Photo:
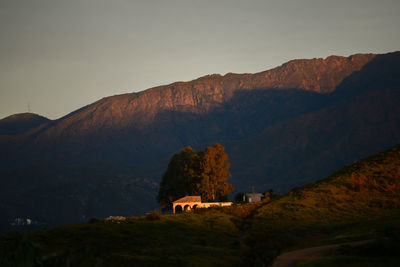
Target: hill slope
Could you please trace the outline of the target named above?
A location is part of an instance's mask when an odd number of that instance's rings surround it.
[[[264,216],[270,218],[280,219],[284,218],[290,220],[290,218],[317,220],[319,223],[364,218],[372,218],[369,216],[380,216],[386,214],[393,214],[393,212],[400,212],[400,145],[391,149],[360,161],[333,173],[332,175],[325,179],[291,190],[289,194],[265,206],[259,210],[258,216]]]
[[[50,121],[50,120],[46,118],[36,114],[30,113],[21,113],[19,114],[15,114],[7,117],[0,120],[0,135],[16,135],[24,133],[30,130],[39,126],[40,125]]]
[[[228,154],[232,156],[232,171],[235,175],[233,179],[234,183],[242,188],[248,185],[258,185],[259,191],[272,187],[281,192],[285,192],[295,186],[311,182],[320,179],[332,171],[366,156],[400,143],[400,108],[398,104],[400,100],[400,90],[396,89],[372,90],[359,95],[353,99],[347,100],[311,113],[305,114],[269,127],[257,136],[243,142],[226,143]]]
[[[259,208],[253,222],[247,242],[253,250],[254,256],[265,262],[269,262],[284,249],[296,247],[306,247],[321,243],[323,244],[338,243],[349,240],[363,240],[382,237],[389,238],[400,237],[395,233],[399,230],[400,220],[400,145],[391,149],[360,161],[333,173],[328,178],[291,190],[289,194],[270,202]],[[397,256],[399,247],[395,245]],[[377,266],[386,266],[383,263]]]

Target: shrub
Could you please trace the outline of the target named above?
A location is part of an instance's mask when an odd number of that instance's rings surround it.
[[[97,223],[101,221],[97,218],[93,217],[91,218],[89,218],[88,223]]]
[[[159,220],[161,219],[161,217],[158,211],[156,210],[153,211],[145,216],[145,219],[150,221]]]
[[[126,220],[130,222],[132,221],[136,221],[140,218],[137,216],[130,216],[126,217]]]

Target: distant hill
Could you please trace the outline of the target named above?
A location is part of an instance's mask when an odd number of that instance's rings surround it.
[[[141,215],[156,208],[154,203],[158,192],[158,184],[148,179],[132,175],[135,171],[130,165],[102,164],[68,165],[36,165],[11,169],[0,170],[0,177],[13,179],[0,179],[0,209],[2,213],[0,220],[0,235],[10,229],[10,224],[15,222],[15,218],[30,219],[36,222],[26,229],[38,229],[51,226],[69,224],[79,222],[85,222],[92,217],[98,217],[103,218],[112,215],[121,215],[125,216],[136,215]]]
[[[0,120],[0,135],[16,135],[24,133],[30,130],[39,126],[40,125],[50,121],[50,120],[42,116],[32,113],[21,113],[19,114],[15,114],[7,117]]]
[[[231,159],[231,181],[237,191],[248,191],[253,185],[257,191],[265,191],[272,187],[279,192],[326,177],[330,173],[361,158],[400,144],[400,110],[396,103],[400,103],[400,52],[379,55],[369,54],[359,54],[348,57],[332,56],[325,59],[294,60],[270,70],[254,74],[242,74],[210,75],[188,82],[179,82],[146,90],[141,92],[107,97],[73,112],[57,120],[48,121],[18,135],[0,137],[0,175],[4,185],[0,190],[0,194],[11,197],[0,204],[0,212],[11,215],[2,218],[8,222],[33,210],[24,203],[43,203],[38,194],[32,195],[21,193],[17,204],[12,198],[10,187],[18,177],[24,176],[15,192],[33,188],[39,192],[58,192],[47,185],[50,178],[66,172],[69,168],[79,166],[114,166],[108,170],[101,168],[109,178],[118,183],[120,175],[127,175],[133,179],[139,178],[154,184],[158,184],[172,154],[189,145],[197,149],[219,142],[224,145]],[[135,204],[141,201],[148,210],[156,208],[157,204],[153,198],[134,196],[123,203],[119,186],[106,189],[103,177],[96,180],[98,172],[89,167],[93,174],[83,170],[77,189],[88,183],[99,189],[98,194],[116,195],[115,199],[105,202],[110,208],[125,207],[118,212],[138,214],[144,212]],[[97,208],[85,201],[67,201],[70,191],[66,190],[59,194],[48,193],[49,211],[58,208],[56,199],[63,199],[67,208],[76,211],[68,218],[78,221],[89,216],[105,216]],[[83,189],[74,193],[74,199],[85,199],[89,194]],[[61,188],[69,178],[55,180],[53,186]],[[145,196],[152,196],[158,189],[145,187]],[[41,175],[48,166],[53,166],[52,175]],[[30,173],[34,173],[35,179],[30,179]]]

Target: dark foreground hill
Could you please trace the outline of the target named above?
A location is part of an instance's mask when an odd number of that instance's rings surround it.
[[[192,213],[160,216],[154,213],[144,217],[132,217],[110,220],[100,220],[92,219],[87,223],[61,227],[23,234],[16,234],[0,238],[0,262],[2,266],[27,266],[35,264],[39,266],[132,266],[260,266],[268,265],[282,250],[357,240],[377,240],[355,248],[344,248],[327,264],[318,266],[396,266],[400,263],[399,253],[400,229],[400,146],[361,161],[334,173],[326,179],[293,190],[287,195],[279,197],[274,195],[258,204],[237,204],[231,207],[208,209]]]
[[[77,222],[92,216],[112,215],[117,209],[122,215],[140,215],[144,209],[150,210],[157,207],[155,200],[156,188],[146,184],[158,184],[172,154],[188,145],[199,148],[218,142],[224,144],[231,159],[232,182],[237,191],[247,191],[253,186],[259,191],[268,190],[271,186],[280,192],[287,192],[290,188],[323,178],[333,171],[368,155],[376,153],[400,143],[399,93],[400,85],[400,51],[383,55],[359,54],[348,57],[331,56],[325,59],[294,60],[274,69],[254,74],[243,74],[209,75],[190,82],[180,82],[153,88],[137,93],[107,97],[54,121],[49,121],[21,134],[12,136],[0,136],[0,175],[2,200],[0,206],[3,223],[8,224],[18,217],[28,217],[50,225],[65,223],[65,217]],[[56,216],[51,212],[62,207],[66,216]],[[146,181],[143,186],[133,181]],[[114,196],[101,198],[96,195]]]

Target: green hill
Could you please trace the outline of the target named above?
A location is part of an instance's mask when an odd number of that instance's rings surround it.
[[[288,195],[270,203],[259,210],[258,216],[292,220],[290,219],[324,222],[341,221],[345,221],[379,215],[392,214],[394,210],[400,209],[400,145],[388,151],[376,155],[362,160],[340,170],[334,173],[326,179],[312,183],[302,187],[292,189]]]
[[[338,243],[353,240],[362,240],[379,238],[386,235],[389,228],[391,233],[400,231],[400,145],[387,151],[362,160],[336,172],[326,179],[298,188],[292,189],[288,195],[280,197],[275,200],[265,204],[258,209],[252,224],[247,242],[250,246],[253,257],[263,262],[269,262],[283,250],[305,247],[309,247],[322,244]]]
[[[355,262],[380,262],[385,267],[385,263],[398,264],[400,221],[400,146],[363,160],[334,173],[326,179],[293,190],[286,196],[274,196],[258,204],[239,204],[226,208],[218,208],[203,210],[193,213],[160,216],[155,213],[142,217],[127,217],[125,221],[92,219],[87,223],[55,228],[22,234],[15,234],[0,238],[0,266],[31,266],[36,264],[42,266],[159,266],[259,266],[270,263],[282,251],[299,248],[348,241],[373,239],[378,241],[357,248],[341,250],[341,254],[323,266],[338,266],[338,258],[349,257]]]

